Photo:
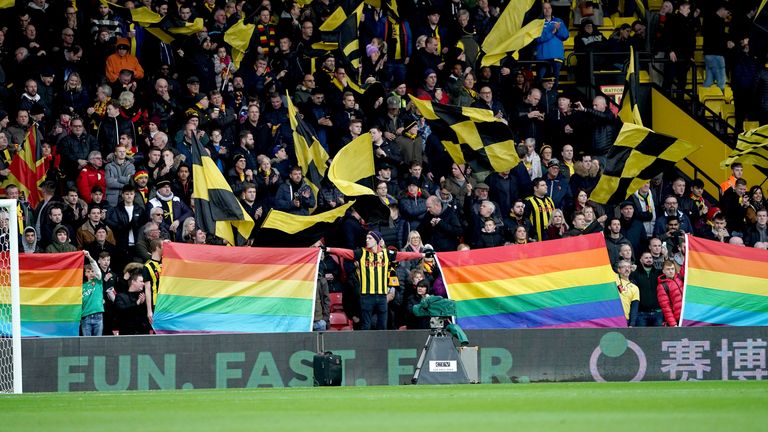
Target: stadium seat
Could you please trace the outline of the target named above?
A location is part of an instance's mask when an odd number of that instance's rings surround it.
[[[564,49],[567,51],[572,51],[574,47],[575,41],[575,37],[574,35],[570,35],[568,39],[564,42]]]
[[[608,29],[612,32],[615,27],[611,18],[606,16],[603,19],[603,25],[599,27],[601,27],[601,29]]]
[[[733,104],[733,91],[731,87],[727,84],[726,85],[724,91],[725,102],[729,104]]]
[[[720,113],[721,118],[725,120],[727,123],[733,127],[735,127],[735,106],[726,102],[722,102],[721,106]]]
[[[330,326],[331,330],[339,331],[344,330],[353,330],[352,321],[348,319],[345,313],[341,312],[332,312],[330,315]]]
[[[663,0],[649,0],[648,3],[648,9],[654,11],[656,11],[660,10],[661,6],[662,6]]]
[[[330,302],[330,312],[343,312],[342,293],[338,292],[329,294]]]
[[[758,128],[760,126],[759,122],[755,121],[745,121],[743,124],[745,132],[746,131],[747,131]]]
[[[617,28],[624,24],[627,24],[631,26],[632,24],[636,19],[634,16],[632,17],[618,17],[613,19],[613,24],[614,28]]]

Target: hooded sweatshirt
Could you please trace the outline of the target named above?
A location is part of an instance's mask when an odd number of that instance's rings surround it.
[[[77,251],[76,247],[69,242],[69,233],[67,229],[64,225],[58,224],[60,225],[56,225],[53,231],[52,241],[50,245],[46,248],[45,253],[58,253],[73,252]],[[67,240],[64,242],[59,242],[57,234],[61,230],[67,231]]]

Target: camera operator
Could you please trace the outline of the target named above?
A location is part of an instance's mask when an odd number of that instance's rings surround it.
[[[316,206],[316,202],[315,197],[310,187],[305,181],[300,167],[296,166],[291,169],[289,178],[277,190],[275,201],[275,209],[297,215],[309,215],[311,209]]]

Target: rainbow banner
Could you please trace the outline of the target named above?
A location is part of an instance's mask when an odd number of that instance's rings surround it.
[[[22,337],[55,337],[78,336],[82,307],[82,293],[84,258],[82,252],[52,254],[19,254],[19,264],[20,304]],[[9,311],[0,315],[1,328],[10,330],[10,298],[4,296],[0,301],[0,308]],[[8,262],[7,254],[3,254],[3,261]],[[10,336],[10,334],[3,332],[3,336]]]
[[[440,253],[438,257],[450,298],[456,301],[458,325],[466,329],[540,328],[553,327],[627,327],[618,292],[615,273],[611,269],[603,236],[599,234],[581,236],[544,242],[467,251]]]
[[[245,248],[167,243],[164,248],[162,270],[153,326],[157,333],[226,333],[303,332],[312,330],[319,255],[319,249],[261,248]]]
[[[741,326],[768,326],[768,251],[747,247],[735,246],[718,242],[687,236],[688,242],[686,281],[681,321],[683,326],[701,326],[718,325]]]

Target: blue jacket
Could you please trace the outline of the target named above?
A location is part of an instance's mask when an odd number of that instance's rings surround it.
[[[551,59],[564,59],[564,46],[563,42],[569,38],[569,33],[567,25],[559,18],[554,17],[549,21],[545,22],[541,37],[536,39],[537,44],[536,59],[540,60]],[[555,22],[560,22],[560,29],[554,34],[552,30]]]

